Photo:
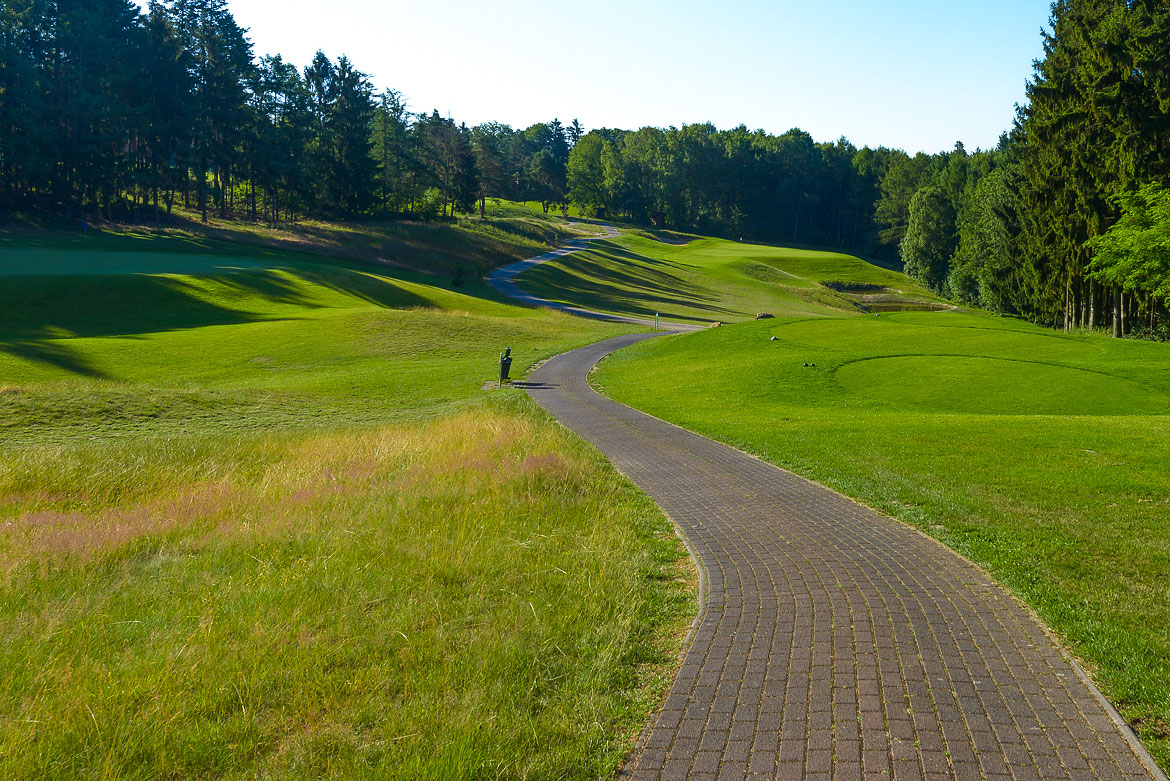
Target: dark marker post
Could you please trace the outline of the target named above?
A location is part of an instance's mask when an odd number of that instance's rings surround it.
[[[502,387],[505,382],[511,382],[510,377],[510,367],[512,363],[512,359],[510,355],[510,347],[506,347],[504,352],[501,354],[499,362],[499,387]]]

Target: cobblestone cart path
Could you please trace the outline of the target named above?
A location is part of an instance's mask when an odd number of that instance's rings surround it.
[[[1095,690],[1030,614],[977,568],[915,530],[774,466],[606,399],[587,386],[587,372],[605,354],[653,335],[635,334],[613,339],[554,358],[530,377],[532,397],[568,427],[595,444],[675,521],[704,570],[704,603],[678,675],[663,706],[651,722],[626,772],[634,779],[714,778],[849,779],[1164,778]]]

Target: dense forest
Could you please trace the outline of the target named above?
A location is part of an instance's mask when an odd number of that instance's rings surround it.
[[[580,134],[580,125],[538,124],[521,132],[495,123],[468,128],[436,113],[409,114],[401,94],[389,88],[380,92],[345,56],[334,62],[321,53],[301,69],[277,56],[255,57],[245,31],[238,26],[223,0],[175,0],[152,3],[145,15],[127,0],[12,0],[0,6],[0,209],[57,212],[71,218],[158,219],[170,214],[177,200],[207,218],[209,212],[279,222],[303,216],[354,217],[381,215],[433,217],[469,210],[488,196],[551,202],[562,197],[569,148]]]
[[[1111,326],[1116,334],[1167,335],[1170,286],[1170,152],[1170,9],[1153,0],[1060,0],[1053,4],[1051,26],[1016,122],[994,149],[909,155],[899,150],[857,148],[845,139],[820,144],[798,128],[780,135],[700,124],[677,128],[595,129],[555,120],[519,130],[497,122],[468,127],[438,113],[410,113],[401,92],[377,88],[344,55],[335,62],[321,53],[301,68],[276,55],[258,57],[223,0],[153,1],[145,14],[128,0],[7,0],[0,12],[0,211],[46,212],[72,219],[166,220],[179,202],[205,220],[211,215],[281,223],[304,218],[436,218],[483,210],[487,198],[539,201],[548,209],[571,202],[587,213],[724,236],[842,249],[872,257],[901,258],[908,274],[955,300],[1067,329]]]

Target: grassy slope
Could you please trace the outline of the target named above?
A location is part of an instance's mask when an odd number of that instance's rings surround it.
[[[676,245],[657,241],[646,235],[629,234],[615,240],[591,244],[591,250],[538,266],[524,275],[519,282],[527,290],[543,298],[609,312],[646,317],[658,312],[673,320],[740,322],[762,312],[795,316],[835,316],[857,312],[851,301],[817,283],[840,281],[889,286],[924,300],[931,298],[906,277],[843,254],[738,243],[721,239],[703,238]]]
[[[520,370],[542,357],[619,332],[622,328],[499,304],[478,287],[454,289],[429,277],[347,265],[264,247],[234,248],[212,239],[92,237],[106,252],[78,252],[75,239],[14,238],[0,256],[0,777],[441,777],[445,776],[586,777],[610,774],[664,685],[693,596],[679,568],[686,557],[664,518],[596,453],[565,433],[523,397],[479,392],[502,346],[512,345]]]
[[[5,247],[170,253],[265,256],[273,259],[314,254],[321,263],[358,262],[449,277],[456,269],[463,268],[469,280],[486,269],[513,260],[527,258],[576,235],[596,232],[590,225],[569,226],[557,216],[547,216],[527,204],[490,201],[486,220],[470,219],[430,222],[399,221],[351,224],[310,220],[271,228],[257,223],[212,219],[206,224],[200,223],[195,213],[177,208],[173,224],[158,227],[136,226],[113,226],[99,232],[45,230],[45,226],[0,225],[0,240]]]
[[[602,365],[598,380],[613,397],[692,429],[739,446],[923,528],[985,566],[1036,609],[1089,665],[1094,675],[1164,765],[1170,765],[1170,609],[1165,586],[1170,580],[1170,475],[1165,468],[1170,459],[1170,359],[1164,345],[1060,334],[1008,320],[954,313],[903,313],[842,319],[768,321],[645,343],[615,355]]]

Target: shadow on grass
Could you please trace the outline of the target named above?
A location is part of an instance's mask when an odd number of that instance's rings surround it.
[[[594,240],[588,243],[590,250],[619,262],[625,262],[652,270],[656,266],[662,266],[678,269],[692,269],[696,266],[661,258],[654,258],[641,254],[617,244],[609,240]]]
[[[175,277],[143,274],[35,277],[6,277],[0,285],[0,352],[89,377],[103,376],[77,352],[66,345],[69,337],[129,336],[219,325],[232,325],[287,318],[273,313],[236,308],[210,299],[205,283],[227,300],[238,298],[315,310],[327,306],[307,296],[304,283],[316,285],[381,308],[427,307],[431,302],[386,279],[342,268],[284,268],[278,274],[265,270],[226,273],[200,277],[201,285]]]
[[[709,300],[702,288],[675,275],[654,267],[655,265],[676,268],[684,268],[667,262],[644,258],[640,255],[616,248],[619,251],[611,252],[608,247],[603,253],[591,247],[590,250],[571,256],[560,262],[568,271],[600,279],[604,279],[618,285],[626,285],[637,290],[644,290],[666,294],[680,294],[696,301]],[[539,271],[545,267],[537,267],[533,272]],[[537,279],[533,273],[531,278]]]
[[[311,309],[326,306],[306,295],[305,282],[384,308],[402,308],[429,305],[427,300],[386,279],[343,269],[282,268],[279,275],[265,270],[226,273],[200,277],[200,284],[167,276],[133,274],[117,275],[34,277],[7,277],[0,286],[0,339],[19,340],[74,336],[92,337],[138,334],[271,319],[270,315],[239,309],[209,299],[204,283],[213,290],[218,287],[226,299],[255,297],[265,302]]]
[[[703,318],[670,313],[673,307],[684,307],[714,314],[741,314],[735,310],[713,304],[714,297],[705,293],[700,287],[652,266],[683,267],[679,265],[642,256],[606,242],[600,247],[598,242],[587,251],[565,258],[563,267],[548,265],[537,266],[523,276],[518,283],[528,292],[554,300],[564,300],[581,307],[605,310],[642,317],[652,317],[657,313],[667,313],[682,319],[699,321]]]
[[[353,223],[308,221],[270,226],[258,222],[213,220],[211,224],[200,223],[193,213],[177,211],[171,220],[161,224],[123,226],[111,225],[101,229],[45,229],[32,226],[0,224],[0,248],[24,249],[205,254],[268,258],[343,266],[356,262],[446,276],[458,267],[477,273],[532,254],[543,244],[556,244],[570,233],[562,226],[529,215],[529,219],[490,218],[486,220],[418,220],[406,218]]]
[[[6,354],[34,362],[49,365],[77,375],[97,379],[107,379],[106,375],[95,367],[79,352],[58,341],[18,340],[16,341],[0,341],[0,353]]]
[[[644,318],[651,318],[658,314],[683,320],[705,321],[706,318],[679,313],[675,308],[682,307],[717,314],[743,314],[736,310],[677,295],[658,295],[627,290],[591,279],[583,279],[564,272],[556,272],[557,280],[555,285],[549,285],[549,294],[578,307],[601,310]],[[522,280],[521,285],[529,289]]]

